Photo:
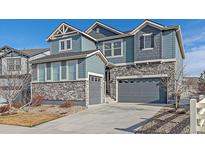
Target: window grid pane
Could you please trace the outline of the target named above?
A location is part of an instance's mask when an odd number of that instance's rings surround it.
[[[66,68],[66,61],[62,61],[64,62],[61,62],[61,79],[66,79],[67,78],[66,73],[67,75]]]
[[[71,49],[71,40],[68,40],[66,41],[67,49]]]
[[[7,70],[10,71],[20,71],[21,69],[21,59],[19,58],[11,58],[7,59]]]
[[[65,46],[64,41],[61,41],[61,50],[64,50],[65,48]]]
[[[46,65],[47,69],[47,76],[46,74],[47,80],[51,80],[51,63],[47,63]]]
[[[45,64],[39,64],[39,81],[45,81]]]
[[[59,81],[60,79],[60,64],[58,63],[53,63],[53,80],[55,81]]]
[[[76,80],[76,61],[68,61],[68,80]]]
[[[33,81],[37,81],[37,65],[32,65],[32,79]]]
[[[146,47],[144,48],[151,48],[151,35],[147,35],[149,36],[144,36],[145,42],[144,46]]]

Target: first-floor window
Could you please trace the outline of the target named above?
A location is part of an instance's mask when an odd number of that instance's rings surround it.
[[[46,63],[46,74],[47,72],[46,76],[46,80],[51,80],[51,63]]]
[[[45,66],[47,65],[43,64],[39,64],[39,81],[45,81]]]
[[[74,60],[72,61],[68,61],[68,80],[76,80],[76,61]]]
[[[61,64],[61,80],[63,80],[67,79],[67,72],[66,65],[66,61],[62,61]]]
[[[33,64],[35,65],[32,65],[32,79],[33,81],[37,81],[38,80],[37,75],[37,64]]]
[[[20,71],[21,69],[21,58],[8,58],[7,61],[7,70],[10,71]]]
[[[59,81],[60,79],[60,63],[53,63],[53,81]]]
[[[104,44],[104,48],[103,46],[105,56],[107,57],[111,57],[120,56],[122,55],[122,49],[123,51],[122,44],[122,40],[114,40],[116,41],[106,42]]]

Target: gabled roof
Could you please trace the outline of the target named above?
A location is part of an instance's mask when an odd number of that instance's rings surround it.
[[[27,55],[30,57],[35,56],[39,54],[41,54],[50,50],[49,48],[36,48],[34,49],[29,49],[19,50],[19,52]]]
[[[8,54],[12,52],[14,52],[28,58],[29,56],[23,53],[22,53],[18,50],[9,46],[6,45],[4,46],[1,48],[0,47],[0,52],[3,51],[4,51],[4,54],[0,55],[0,58],[4,57]]]
[[[164,27],[167,27],[160,24],[146,19],[144,22],[143,22],[129,33],[131,34],[135,34],[147,25],[151,25],[151,26],[162,30]]]
[[[91,25],[86,31],[86,33],[90,34],[89,33],[97,26],[100,26],[106,29],[108,29],[108,30],[113,32],[117,34],[124,34],[124,33],[110,26],[104,24],[98,21],[97,21]]]
[[[93,55],[98,55],[103,61],[107,66],[109,62],[108,61],[105,56],[104,56],[100,50],[87,50],[89,51],[77,52],[62,52],[60,53],[47,56],[31,61],[32,64],[36,64],[48,62],[52,62],[66,60],[72,60],[76,59],[85,58],[89,57]]]
[[[76,32],[80,33],[81,34],[94,41],[96,41],[96,39],[82,31],[64,22],[62,23],[48,36],[47,41],[48,41],[52,40],[56,38],[56,36],[60,36],[72,34]]]
[[[180,26],[165,26],[155,22],[148,20],[146,20],[138,26],[133,30],[130,33],[130,35],[133,35],[137,33],[138,32],[147,25],[149,25],[153,27],[157,28],[161,30],[174,30],[176,31],[176,35],[177,39],[180,49],[181,55],[182,53],[182,58],[185,58],[184,44],[183,43],[182,35]]]

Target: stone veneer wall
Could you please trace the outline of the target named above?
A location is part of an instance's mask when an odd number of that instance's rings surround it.
[[[121,66],[117,66],[110,69],[110,96],[115,99],[116,99],[116,77],[121,76],[147,75],[148,75],[167,74],[170,78],[169,83],[167,83],[168,96],[168,100],[172,100],[174,99],[173,92],[175,87],[174,78],[174,71],[169,71],[171,70],[175,70],[175,62],[167,62],[165,63],[148,63],[132,65]]]
[[[67,100],[80,101],[86,101],[86,81],[66,81],[62,82],[46,82],[36,83],[32,83],[32,94],[33,96],[38,95],[44,96],[46,101],[47,100],[49,101],[56,100],[63,101]]]

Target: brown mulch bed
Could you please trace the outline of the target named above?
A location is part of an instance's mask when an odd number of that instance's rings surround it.
[[[173,108],[171,107],[163,107],[155,116],[148,120],[147,121],[142,127],[138,129],[135,133],[150,134],[189,134],[190,128],[190,118],[189,105],[185,105],[179,108],[180,112],[182,110],[185,112],[183,113],[173,111]]]

